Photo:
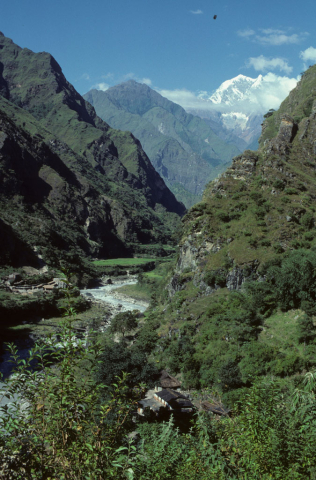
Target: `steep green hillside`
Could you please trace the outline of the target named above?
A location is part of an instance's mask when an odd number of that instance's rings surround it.
[[[224,165],[231,161],[232,157],[239,153],[236,147],[224,143],[202,119],[186,113],[182,107],[168,100],[147,86],[132,80],[104,91],[91,90],[83,97],[94,106],[99,116],[109,123],[112,127],[131,132],[140,140],[143,147],[156,169],[161,175],[174,193],[189,207],[199,199],[207,182],[225,169]]]
[[[260,265],[282,251],[300,247],[309,248],[314,245],[316,234],[314,230],[315,213],[314,200],[316,194],[315,173],[315,149],[314,144],[316,136],[316,65],[307,71],[299,84],[282,104],[280,110],[264,121],[261,148],[257,152],[247,151],[235,159],[231,167],[216,180],[208,184],[204,192],[203,201],[192,208],[184,219],[184,236],[182,242],[182,263],[187,265],[185,252],[189,244],[199,250],[194,256],[195,262],[194,268],[199,268],[200,262],[204,263],[203,270],[212,270],[224,264],[223,258],[228,257],[234,266],[242,269],[250,265],[256,272]],[[270,140],[264,137],[274,123],[278,135]]]
[[[27,49],[22,49],[1,34],[0,38],[1,86],[0,107],[1,131],[0,159],[1,179],[1,212],[6,238],[9,234],[30,249],[46,261],[56,263],[57,259],[72,251],[79,255],[90,255],[104,257],[129,255],[133,252],[131,244],[169,242],[173,229],[184,209],[183,205],[178,202],[153,167],[138,141],[131,134],[113,130],[95,114],[94,110],[75,90],[66,80],[57,62],[47,53],[36,54]],[[7,254],[3,252],[2,264],[6,262]]]
[[[266,120],[263,127],[263,137],[273,123],[278,135],[264,139],[258,152],[247,151],[235,159],[231,167],[217,179],[207,185],[201,202],[196,205],[184,216],[179,256],[166,288],[160,291],[161,306],[156,306],[153,323],[160,338],[161,350],[155,353],[156,361],[182,376],[188,386],[202,387],[217,386],[232,401],[234,390],[250,386],[254,376],[270,374],[282,377],[294,375],[316,364],[316,234],[315,221],[316,175],[315,170],[316,110],[316,65],[307,71],[298,85],[282,105],[280,110]],[[287,106],[294,118],[285,111]]]

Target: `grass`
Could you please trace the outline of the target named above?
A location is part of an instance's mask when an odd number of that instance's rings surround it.
[[[151,298],[151,293],[149,289],[146,285],[135,284],[133,285],[126,285],[115,290],[115,291],[120,293],[121,294],[128,296],[136,300],[148,302],[150,302]]]
[[[288,352],[289,351],[289,347],[294,348],[302,354],[303,354],[303,345],[298,345],[298,335],[297,331],[298,325],[298,320],[303,314],[303,310],[291,310],[284,312],[279,310],[266,319],[264,323],[264,328],[259,337],[259,341],[271,346],[276,347],[279,351]]]
[[[156,268],[154,271],[148,272],[144,274],[145,277],[149,279],[151,279],[160,280],[164,278],[162,274],[157,273]]]
[[[150,302],[154,293],[157,293],[161,287],[161,285],[164,285],[164,280],[167,274],[169,269],[173,263],[170,257],[159,259],[159,262],[155,269],[149,272],[145,272],[141,274],[139,278],[141,280],[137,284],[131,285],[126,285],[115,290],[125,295],[129,296],[137,300]]]
[[[94,265],[99,266],[132,266],[143,265],[151,262],[155,260],[153,257],[152,259],[146,258],[119,258],[115,259],[97,260],[96,260],[92,262]]]

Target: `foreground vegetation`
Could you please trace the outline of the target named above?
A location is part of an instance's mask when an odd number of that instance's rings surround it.
[[[61,325],[58,341],[51,332],[43,343],[36,344],[27,361],[19,359],[15,347],[11,348],[17,367],[16,374],[7,381],[4,393],[17,401],[1,408],[0,426],[1,478],[8,480],[15,479],[137,479],[141,480],[177,478],[192,479],[254,479],[315,479],[316,455],[313,446],[316,433],[316,375],[313,370],[315,331],[313,320],[316,253],[299,251],[268,267],[266,283],[250,284],[242,293],[221,292],[199,300],[209,302],[209,309],[199,325],[199,332],[189,337],[182,328],[180,337],[167,339],[161,335],[164,325],[156,301],[165,289],[161,287],[171,265],[161,264],[156,271],[145,273],[140,277],[139,287],[144,284],[154,292],[151,309],[144,318],[131,313],[118,315],[105,337],[90,329],[88,344],[75,338],[72,324],[79,321],[72,306],[72,288],[68,288],[66,316]],[[184,381],[189,384],[194,375],[203,387],[203,394],[208,398],[220,398],[230,393],[231,414],[220,419],[202,412],[195,415],[190,430],[180,431],[172,419],[162,424],[149,417],[139,419],[135,414],[137,403],[159,367],[168,366],[175,373],[180,372]],[[290,333],[283,343],[266,336],[266,330],[258,331],[258,326],[270,326],[276,336],[281,319],[289,321]],[[225,338],[216,337],[213,326],[223,324]],[[308,365],[312,371],[304,376],[298,374]],[[206,375],[207,368],[213,371],[213,380]],[[296,360],[291,362],[287,359],[294,351]],[[208,362],[212,358],[216,360],[215,368]],[[219,372],[221,383],[217,382],[215,372]]]
[[[230,417],[218,420],[211,416],[198,414],[189,433],[182,433],[175,428],[172,419],[166,423],[135,422],[132,417],[138,400],[141,396],[144,387],[131,388],[126,373],[114,385],[109,386],[95,380],[102,357],[102,347],[93,341],[87,349],[81,341],[74,344],[70,318],[64,324],[59,348],[39,345],[31,353],[31,358],[37,360],[38,370],[34,372],[14,355],[18,365],[17,373],[9,383],[7,393],[20,395],[19,400],[8,407],[2,407],[0,448],[1,456],[0,479],[104,479],[108,478],[141,480],[177,478],[194,479],[310,479],[315,478],[316,457],[313,442],[315,435],[315,376],[311,373],[306,375],[304,383],[296,389],[290,384],[271,379],[258,381],[242,397]],[[21,408],[21,395],[28,403],[28,407]]]

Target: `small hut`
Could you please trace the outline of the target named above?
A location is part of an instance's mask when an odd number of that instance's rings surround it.
[[[160,376],[156,385],[155,390],[157,392],[162,391],[160,390],[170,388],[174,390],[179,390],[181,387],[181,382],[174,377],[173,377],[165,370],[160,371]]]
[[[208,401],[204,401],[201,403],[201,407],[204,411],[213,413],[214,414],[220,416],[228,416],[230,412],[230,410],[226,408],[223,404],[219,403],[216,402],[212,403]]]
[[[169,389],[164,389],[154,394],[154,398],[168,409],[174,411],[174,413],[191,413],[194,411],[195,407],[187,397],[183,395],[178,392],[168,388]]]

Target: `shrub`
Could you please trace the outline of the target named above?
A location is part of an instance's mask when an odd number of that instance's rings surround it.
[[[111,394],[105,403],[101,404],[100,400],[104,385],[95,383],[94,375],[98,367],[102,347],[95,341],[95,332],[90,332],[89,346],[76,339],[72,327],[74,310],[69,303],[66,319],[60,324],[60,338],[57,346],[54,338],[48,337],[45,342],[36,344],[26,360],[19,357],[17,349],[14,345],[9,346],[16,366],[16,374],[8,379],[1,394],[19,399],[1,408],[0,427],[1,471],[3,478],[20,480],[29,479],[35,480],[53,478],[66,479],[89,478],[97,472],[100,478],[125,478],[131,465],[129,455],[122,456],[122,444],[127,442],[126,438],[131,422],[131,414],[142,391],[130,390],[126,385],[127,373],[113,385]],[[11,459],[6,465],[1,461],[5,458]],[[37,365],[34,371],[34,360]]]
[[[270,240],[266,239],[264,239],[261,241],[261,245],[264,246],[270,246],[271,244]]]
[[[306,232],[304,235],[304,239],[308,241],[312,241],[313,240],[315,236],[315,232]]]
[[[276,253],[279,254],[283,253],[284,251],[284,249],[281,244],[276,243],[276,244],[273,245],[273,247]]]
[[[275,287],[280,305],[284,310],[288,310],[290,308],[299,308],[302,301],[309,301],[314,302],[316,295],[316,255],[314,251],[296,250],[288,254],[287,258],[284,258],[280,266],[272,267],[270,271],[273,276]]]
[[[218,373],[220,382],[221,382],[221,387],[224,392],[241,387],[243,383],[240,370],[238,364],[236,360],[229,359],[222,365]]]
[[[249,244],[254,248],[256,248],[258,244],[258,239],[256,238],[250,238],[249,240]]]
[[[295,239],[293,240],[292,240],[291,244],[292,248],[297,249],[301,248],[301,242],[299,240]]]
[[[249,195],[252,200],[257,204],[255,205],[261,206],[265,201],[265,199],[263,197],[261,192],[253,191],[249,193]]]
[[[252,383],[255,376],[265,375],[269,372],[270,368],[270,362],[274,359],[276,354],[275,349],[267,345],[256,342],[253,342],[247,346],[246,350],[245,357],[240,361],[239,366],[242,376],[243,381],[246,383]]]
[[[284,182],[279,179],[278,179],[274,181],[273,186],[275,189],[279,190],[283,190],[285,186]]]
[[[289,187],[284,189],[284,193],[286,193],[288,195],[295,195],[297,194],[297,190],[296,189],[292,187]]]
[[[300,224],[304,227],[309,230],[313,228],[314,226],[314,217],[312,213],[311,212],[307,212],[301,217],[300,222]]]
[[[220,211],[221,212],[217,212],[217,214],[216,214],[220,221],[224,222],[225,223],[229,222],[230,221],[230,217],[229,216],[226,212]]]
[[[263,219],[266,213],[266,212],[265,208],[261,207],[257,207],[254,212],[258,220],[259,219]]]

